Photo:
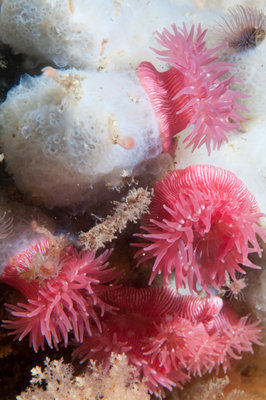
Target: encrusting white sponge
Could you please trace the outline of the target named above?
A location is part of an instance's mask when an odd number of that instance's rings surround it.
[[[19,85],[10,91],[6,101],[0,106],[1,130],[1,138],[9,170],[13,175],[18,188],[25,193],[39,197],[47,207],[62,206],[69,206],[80,203],[92,204],[103,198],[103,190],[106,185],[114,187],[120,184],[122,177],[138,174],[138,167],[147,161],[156,157],[162,152],[160,134],[157,120],[144,90],[140,84],[136,72],[106,72],[69,70],[59,71],[47,66],[42,75],[34,78],[27,76],[23,77]]]
[[[156,66],[164,64],[157,60],[156,55],[149,47],[156,47],[155,32],[166,27],[170,28],[172,23],[181,24],[190,8],[185,0],[179,0],[178,5],[171,0],[154,0],[150,1],[142,0],[99,0],[95,1],[83,0],[2,0],[0,19],[0,40],[9,45],[16,51],[32,56],[40,62],[62,68],[87,68],[120,70],[135,69],[141,61],[146,60],[153,62]]]
[[[3,42],[9,44],[15,51],[22,52],[35,57],[44,62],[53,62],[59,67],[64,67],[69,66],[79,68],[84,68],[87,64],[88,59],[92,61],[98,55],[101,48],[101,40],[108,35],[110,30],[116,19],[115,7],[112,0],[99,0],[95,1],[77,0],[3,0],[1,5],[0,24],[0,37]],[[100,27],[100,33],[94,36],[95,27]]]

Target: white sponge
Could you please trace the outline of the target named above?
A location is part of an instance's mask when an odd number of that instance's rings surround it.
[[[184,5],[185,1],[178,0],[181,5],[173,4],[172,0],[154,0],[150,1],[138,0],[130,0],[124,1],[114,0],[2,0],[0,19],[0,40],[10,45],[15,51],[22,52],[35,57],[42,62],[50,64],[54,63],[58,67],[66,67],[124,70],[137,67],[141,61],[149,61],[161,65],[151,47],[158,47],[155,38],[155,32],[166,27],[170,29],[172,23],[179,25],[185,19],[190,8]]]
[[[102,39],[107,36],[110,30],[110,24],[114,24],[115,12],[115,8],[113,0],[99,0],[95,1],[79,0],[3,0],[1,5],[0,24],[0,37],[3,42],[9,44],[14,50],[28,54],[39,58],[39,60],[50,62],[52,61],[59,67],[71,66],[79,68],[85,67],[86,60],[94,57],[100,52]],[[94,35],[96,28],[99,28],[99,34]]]
[[[136,72],[89,72],[72,70],[58,71],[48,67],[42,76],[33,78],[27,76],[23,78],[20,84],[9,92],[7,100],[1,105],[0,112],[2,141],[8,167],[21,191],[40,197],[47,207],[60,206],[70,206],[77,203],[92,203],[103,196],[104,185],[115,186],[119,184],[122,176],[130,176],[138,165],[161,154],[161,141],[158,123],[146,94],[139,82]]]

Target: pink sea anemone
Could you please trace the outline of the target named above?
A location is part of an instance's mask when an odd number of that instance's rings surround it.
[[[214,323],[210,334],[219,333],[216,344],[220,349],[218,363],[223,369],[225,373],[230,366],[230,358],[239,359],[241,358],[240,352],[248,352],[253,353],[252,342],[258,345],[262,345],[261,339],[262,335],[260,327],[259,328],[260,322],[258,321],[251,323],[249,321],[249,316],[245,316],[240,319],[228,301],[224,301],[224,304],[218,316],[214,318]],[[218,364],[216,367],[218,372]]]
[[[242,52],[254,48],[264,40],[266,35],[266,17],[263,10],[257,10],[256,8],[246,7],[241,5],[229,10],[229,13],[223,19],[223,23],[218,24],[218,35],[221,42],[225,43],[232,52]]]
[[[213,323],[211,329],[205,324],[194,321],[193,323],[184,319],[174,316],[171,322],[167,321],[158,326],[153,336],[149,338],[148,343],[145,347],[144,355],[150,355],[153,363],[156,362],[160,366],[164,365],[171,369],[175,369],[182,366],[189,375],[197,375],[201,376],[205,373],[210,372],[214,369],[218,372],[221,365],[225,373],[230,367],[230,358],[240,359],[242,352],[253,352],[252,344],[262,345],[260,340],[262,336],[258,321],[249,324],[248,316],[239,318],[231,306],[226,302],[217,316],[212,316]]]
[[[139,79],[149,96],[156,115],[158,119],[161,133],[163,150],[173,152],[174,148],[172,140],[173,136],[188,127],[193,127],[191,132],[186,138],[187,146],[192,145],[194,149],[205,144],[209,154],[211,151],[211,142],[213,142],[213,148],[219,148],[223,142],[228,140],[226,135],[230,131],[234,133],[240,128],[240,123],[244,118],[237,112],[246,109],[235,101],[246,96],[229,88],[229,84],[238,80],[233,76],[220,79],[224,74],[231,72],[233,65],[229,63],[218,61],[218,57],[214,55],[219,48],[207,49],[204,39],[207,30],[202,31],[200,24],[195,34],[194,24],[189,32],[184,23],[181,29],[172,24],[173,34],[165,28],[161,34],[157,32],[157,40],[164,50],[153,50],[160,56],[159,60],[164,60],[172,66],[167,72],[158,72],[150,62],[142,62],[138,68]]]
[[[223,365],[225,370],[229,365],[229,357],[238,358],[241,351],[252,351],[252,343],[260,344],[260,330],[257,324],[248,324],[246,319],[239,319],[229,305],[224,311],[222,299],[217,297],[211,298],[199,299],[192,296],[180,296],[172,289],[164,287],[138,289],[127,287],[103,293],[103,300],[119,309],[114,315],[106,314],[103,319],[102,326],[102,333],[95,330],[91,336],[85,338],[83,343],[78,345],[74,352],[74,357],[80,358],[82,362],[90,359],[94,359],[109,367],[109,359],[111,352],[126,354],[129,362],[135,366],[140,375],[144,378],[151,393],[162,394],[164,388],[170,389],[175,386],[181,387],[193,374],[201,375]],[[235,344],[239,338],[239,345]],[[236,354],[233,350],[237,350]]]
[[[73,332],[76,341],[82,341],[85,332],[90,335],[91,331],[90,319],[94,322],[98,330],[102,329],[98,318],[106,311],[110,311],[114,308],[101,300],[99,294],[108,289],[105,284],[113,281],[117,274],[113,269],[107,269],[110,251],[106,251],[97,258],[93,251],[77,253],[71,245],[61,249],[56,249],[53,242],[47,240],[43,240],[12,259],[11,263],[6,266],[1,276],[1,280],[20,291],[28,301],[14,305],[10,304],[6,306],[11,315],[11,319],[3,321],[3,326],[11,331],[11,335],[16,335],[15,339],[22,340],[28,333],[30,344],[36,352],[40,346],[44,350],[44,338],[49,346],[58,349],[58,343],[62,341],[67,347],[69,333]]]
[[[254,268],[259,268],[249,260],[248,255],[253,252],[257,252],[261,256],[262,251],[257,240],[258,235],[265,241],[266,233],[259,225],[259,219],[263,214],[259,213],[258,206],[254,197],[240,180],[232,172],[208,165],[195,165],[182,170],[176,170],[170,173],[163,179],[155,184],[153,199],[149,207],[149,213],[144,216],[145,226],[141,227],[148,233],[137,234],[140,238],[145,239],[145,242],[133,244],[141,248],[135,256],[140,258],[138,265],[149,259],[155,259],[149,284],[153,281],[156,275],[163,272],[165,285],[167,284],[169,274],[175,270],[175,279],[177,289],[187,282],[192,293],[197,280],[207,292],[210,285],[218,289],[224,285],[226,271],[230,276],[232,280],[236,280],[235,272],[246,273],[239,264]]]
[[[102,297],[104,301],[119,309],[114,315],[106,315],[102,322],[102,333],[94,331],[91,336],[84,339],[83,343],[79,345],[74,352],[74,357],[78,357],[83,362],[92,358],[104,363],[108,367],[110,353],[125,353],[130,363],[136,367],[141,376],[145,377],[148,386],[151,393],[156,393],[164,387],[170,389],[174,386],[182,386],[189,377],[180,360],[182,358],[181,347],[187,353],[186,346],[195,333],[194,324],[206,325],[218,315],[222,307],[222,302],[221,298],[205,299],[200,299],[190,296],[180,296],[172,289],[163,287],[136,289],[131,286],[104,293]],[[173,358],[173,352],[169,351],[171,355],[164,364],[154,354],[149,345],[158,341],[163,326],[163,340],[168,340],[166,345],[176,349],[175,360]],[[176,342],[172,343],[166,338],[171,336],[171,331],[175,331]],[[207,334],[205,327],[203,331]],[[197,333],[200,330],[196,328]]]

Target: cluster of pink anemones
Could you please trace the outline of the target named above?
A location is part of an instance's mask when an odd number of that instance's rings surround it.
[[[259,212],[258,206],[254,197],[245,186],[233,173],[220,168],[208,165],[197,165],[168,173],[165,178],[155,184],[154,191],[154,196],[149,207],[149,213],[144,216],[145,225],[141,228],[147,233],[135,234],[145,241],[133,245],[141,248],[135,256],[140,258],[138,265],[150,259],[155,259],[150,279],[150,285],[157,274],[163,273],[166,286],[170,272],[175,271],[175,277],[176,287],[179,288],[188,282],[191,293],[195,288],[196,281],[200,284],[204,290],[209,291],[209,285],[218,289],[225,284],[226,272],[234,282],[236,279],[235,272],[246,273],[239,264],[254,268],[259,268],[250,261],[248,257],[250,253],[257,252],[260,257],[262,251],[259,245],[257,235],[265,241],[266,233],[259,225],[259,218],[264,215]]]
[[[198,24],[196,34],[194,24],[189,32],[184,23],[181,29],[172,24],[173,34],[165,28],[161,34],[157,32],[157,40],[164,50],[153,50],[159,55],[159,59],[165,61],[172,66],[167,72],[158,72],[150,62],[142,62],[137,69],[141,83],[147,92],[158,120],[162,138],[162,147],[165,152],[174,152],[172,137],[187,127],[193,127],[191,132],[186,138],[187,146],[192,145],[194,149],[205,144],[209,154],[211,150],[211,144],[213,141],[213,148],[219,148],[223,142],[228,140],[227,135],[230,131],[234,133],[241,127],[239,123],[245,119],[237,111],[246,111],[245,107],[235,101],[247,96],[229,88],[230,84],[238,80],[235,76],[220,78],[225,74],[232,72],[233,64],[216,60],[219,58],[214,55],[219,48],[207,49],[204,39],[207,30],[202,31],[201,26]]]
[[[74,357],[79,359],[83,362],[92,359],[102,363],[108,369],[110,353],[126,353],[129,362],[135,366],[140,376],[144,378],[149,389],[150,393],[163,394],[164,388],[171,389],[175,386],[181,387],[193,375],[201,375],[206,372],[211,372],[214,368],[218,370],[220,365],[226,370],[229,365],[229,357],[238,358],[240,353],[244,351],[252,351],[252,343],[260,344],[261,331],[257,323],[248,323],[246,316],[240,320],[230,306],[224,307],[222,299],[218,297],[201,299],[191,296],[180,296],[172,289],[164,287],[136,289],[132,287],[125,287],[103,294],[103,300],[120,309],[113,315],[105,314],[102,324],[102,334],[95,330],[91,336],[86,338],[74,351]]]
[[[99,318],[106,311],[112,311],[113,308],[98,297],[103,292],[110,289],[105,284],[113,281],[118,276],[114,269],[108,268],[108,258],[111,251],[106,251],[97,258],[94,251],[88,251],[79,253],[70,245],[64,248],[56,248],[55,244],[45,239],[13,258],[9,265],[5,267],[0,279],[22,293],[26,300],[15,305],[7,304],[6,308],[11,313],[11,319],[3,321],[3,326],[9,330],[11,335],[16,335],[15,339],[22,340],[28,333],[30,345],[37,352],[40,346],[43,350],[45,339],[50,348],[54,347],[58,349],[59,342],[63,341],[65,348],[68,344],[68,335],[73,332],[76,341],[82,341],[85,332],[90,335],[91,331],[90,320],[94,323],[98,330],[102,330]]]

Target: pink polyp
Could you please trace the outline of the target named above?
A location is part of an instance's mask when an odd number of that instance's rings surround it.
[[[101,293],[109,289],[105,284],[113,281],[118,273],[113,269],[107,269],[108,265],[107,261],[110,251],[105,251],[100,257],[95,257],[95,251],[79,252],[70,247],[60,252],[59,257],[52,258],[54,249],[52,243],[45,241],[30,248],[13,259],[13,264],[6,266],[0,279],[21,291],[26,298],[25,303],[20,303],[16,306],[6,305],[12,316],[9,321],[4,321],[3,326],[10,330],[10,334],[15,334],[20,340],[29,333],[30,343],[36,351],[44,346],[44,337],[49,346],[58,349],[58,345],[62,340],[65,348],[68,344],[68,334],[73,331],[76,340],[83,340],[84,331],[91,335],[90,320],[94,321],[96,327],[101,331],[100,315],[102,316],[105,312],[113,310],[113,307],[103,301],[100,297]],[[52,260],[60,264],[57,275],[46,278],[24,279],[20,273],[22,267],[23,273],[32,267],[35,259],[39,252],[43,255],[50,255]],[[112,286],[111,291],[116,287]]]
[[[173,34],[165,28],[161,34],[157,33],[157,40],[166,50],[153,50],[159,55],[159,59],[169,63],[172,67],[167,71],[159,73],[150,62],[142,62],[138,69],[139,78],[150,99],[155,113],[157,117],[162,138],[163,151],[173,153],[175,149],[172,137],[187,127],[192,127],[192,131],[186,139],[188,146],[192,146],[193,150],[205,144],[209,154],[211,151],[211,146],[213,142],[213,148],[219,148],[223,142],[227,140],[228,131],[236,132],[244,118],[235,111],[246,109],[235,101],[245,96],[228,88],[231,83],[239,80],[233,76],[223,79],[222,76],[232,70],[233,64],[219,61],[219,57],[212,56],[219,48],[209,49],[205,46],[204,38],[206,31],[202,31],[199,24],[196,33],[194,24],[189,32],[184,23],[181,29],[172,24]]]
[[[135,140],[131,137],[130,136],[127,136],[120,138],[117,143],[122,147],[127,150],[132,150],[130,149],[134,148],[135,144]]]
[[[240,180],[232,172],[208,165],[195,165],[182,170],[171,171],[163,180],[156,183],[154,189],[154,196],[149,207],[149,212],[144,216],[145,226],[141,228],[146,232],[136,235],[143,239],[143,243],[134,243],[140,249],[135,256],[140,258],[137,266],[154,257],[154,262],[149,283],[160,273],[164,273],[164,284],[167,284],[169,274],[175,270],[176,286],[178,288],[187,283],[192,292],[197,281],[208,293],[211,285],[218,290],[224,283],[226,270],[234,281],[236,271],[244,273],[239,264],[252,268],[259,268],[248,259],[249,253],[256,252],[261,256],[261,249],[258,242],[258,235],[262,240],[266,240],[266,233],[259,225],[259,219],[262,215],[258,211],[258,206],[254,197]]]

